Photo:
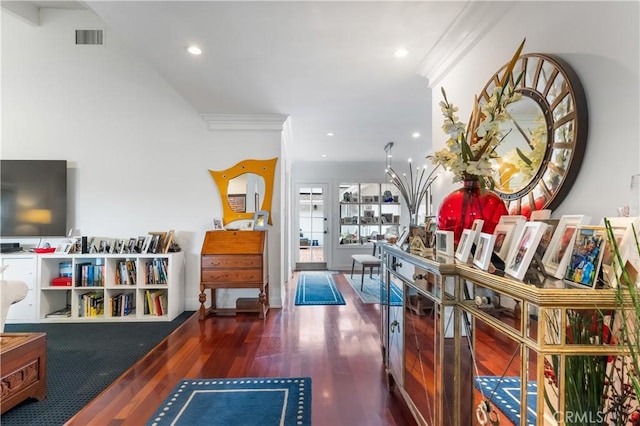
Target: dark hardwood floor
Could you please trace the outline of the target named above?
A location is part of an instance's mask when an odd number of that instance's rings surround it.
[[[184,378],[201,378],[307,376],[312,377],[312,422],[314,426],[361,425],[373,426],[377,425],[398,426],[415,424],[397,394],[388,391],[383,365],[379,333],[380,321],[379,305],[362,303],[342,274],[335,274],[336,283],[347,303],[342,306],[294,306],[297,273],[288,285],[285,306],[281,309],[272,309],[264,322],[253,315],[240,315],[233,317],[209,317],[202,321],[198,320],[197,313],[136,364],[67,423],[69,425],[140,425],[146,422],[177,383]]]

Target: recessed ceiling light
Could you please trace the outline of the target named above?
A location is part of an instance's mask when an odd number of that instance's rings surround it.
[[[333,132],[332,132],[328,132],[326,135],[330,137],[335,135],[334,134]]]
[[[322,154],[321,156],[322,158],[326,158],[327,156],[327,154]]]
[[[399,48],[394,52],[394,56],[397,58],[401,58],[406,57],[409,53],[409,51],[405,48]]]
[[[195,46],[189,46],[187,49],[188,52],[194,55],[199,55],[203,52],[202,51],[199,47]]]
[[[414,138],[418,138],[420,137],[420,133],[418,132],[414,132],[413,134],[412,132],[412,137]]]

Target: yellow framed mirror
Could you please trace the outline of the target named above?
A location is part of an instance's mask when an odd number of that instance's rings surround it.
[[[271,205],[273,193],[274,180],[277,158],[265,160],[243,160],[230,168],[220,171],[208,170],[212,177],[220,193],[223,209],[223,225],[238,220],[253,220],[256,211],[268,211],[268,224],[272,225]]]

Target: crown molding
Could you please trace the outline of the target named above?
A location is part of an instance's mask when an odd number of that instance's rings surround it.
[[[428,86],[433,89],[473,48],[503,17],[515,2],[507,1],[486,2],[482,1],[469,1],[457,17],[444,32],[419,66],[417,73],[428,80]]]
[[[25,1],[2,1],[0,4],[0,8],[17,18],[33,26],[40,26],[39,7],[31,2]]]
[[[202,114],[201,116],[208,124],[209,130],[237,130],[270,131],[282,131],[284,124],[288,117],[287,115],[277,114]]]

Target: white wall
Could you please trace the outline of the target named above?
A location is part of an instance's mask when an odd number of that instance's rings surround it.
[[[78,28],[104,28],[104,24],[92,12],[42,9],[40,26],[31,26],[6,13],[2,13],[2,128],[1,157],[9,159],[66,159],[69,163],[68,222],[76,234],[118,237],[143,235],[150,231],[176,230],[176,239],[184,251],[187,262],[185,292],[187,310],[199,307],[199,256],[204,233],[212,228],[212,218],[223,216],[219,195],[208,169],[223,170],[246,158],[264,159],[280,157],[280,134],[276,132],[213,132],[208,130],[206,122],[152,69],[107,29],[105,46],[74,46],[74,31]],[[274,306],[280,306],[280,181],[278,166],[273,204],[274,226],[269,228],[271,301]]]
[[[640,172],[639,96],[640,92],[639,57],[639,2],[577,2],[516,2],[499,24],[434,88],[432,106],[434,149],[441,149],[446,137],[441,131],[442,118],[438,104],[441,100],[440,85],[446,88],[448,99],[460,108],[459,115],[464,123],[470,113],[474,94],[482,89],[490,76],[509,60],[523,38],[527,39],[523,53],[543,53],[556,55],[567,61],[580,78],[586,94],[589,112],[589,133],[585,156],[578,177],[569,194],[552,216],[557,217],[563,214],[586,214],[591,216],[595,225],[605,216],[617,216],[616,208],[628,202],[631,175]],[[456,186],[449,185],[450,179],[440,179],[434,186],[434,202],[437,209],[443,197]]]

